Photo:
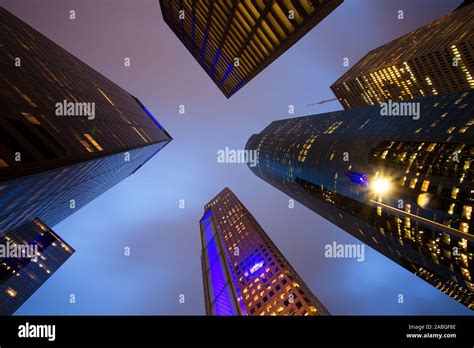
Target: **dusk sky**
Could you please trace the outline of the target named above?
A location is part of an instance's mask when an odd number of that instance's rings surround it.
[[[200,255],[201,251],[199,224],[204,205],[227,185],[254,216],[314,293],[333,315],[462,315],[473,315],[473,312],[369,247],[365,247],[365,260],[324,258],[324,245],[334,243],[361,243],[356,239],[298,203],[290,210],[287,196],[254,175],[245,164],[221,164],[217,162],[217,151],[225,148],[244,149],[248,138],[275,120],[343,109],[337,101],[311,107],[307,104],[334,97],[329,86],[348,69],[341,64],[346,56],[353,65],[370,50],[447,14],[460,4],[461,0],[347,0],[296,44],[228,100],[163,21],[158,0],[0,0],[6,9],[141,100],[170,134],[174,140],[137,172],[53,228],[77,252],[15,313],[22,315],[96,315],[205,315]],[[288,104],[295,105],[295,115],[288,115]],[[124,57],[131,57],[131,67],[124,67]],[[69,20],[70,9],[76,10],[76,20]],[[404,10],[404,20],[397,19],[397,10]],[[131,256],[124,256],[124,247],[131,247]],[[76,304],[69,304],[70,294],[76,295]],[[398,303],[398,294],[404,294],[404,304]],[[185,115],[179,113],[179,105],[185,105]],[[185,199],[185,209],[179,207],[179,199]],[[179,302],[179,294],[185,294],[185,304]]]

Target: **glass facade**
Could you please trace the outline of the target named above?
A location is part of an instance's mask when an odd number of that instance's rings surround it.
[[[1,61],[2,97],[0,101],[2,112],[0,119],[0,235],[38,217],[49,226],[53,226],[131,174],[171,140],[169,135],[140,101],[4,9],[0,7],[0,36],[3,50],[8,58]]]
[[[342,3],[342,0],[314,0],[254,1],[249,0],[239,1],[228,0],[218,1],[174,0],[160,0],[162,14],[165,21],[228,99],[238,90],[294,44]]]
[[[14,230],[10,230],[7,234],[0,237],[0,245],[5,247],[1,249],[2,253],[9,252],[15,247],[31,247],[32,252],[24,252],[21,257],[4,257],[9,255],[0,255],[0,315],[12,315],[58,268],[65,263],[75,251],[38,218],[32,221],[25,223]]]
[[[353,66],[330,87],[345,109],[368,106],[392,100],[406,100],[458,91],[464,91],[474,88],[474,25],[472,19],[474,15],[474,4],[467,4],[446,16],[375,49],[370,52]]]
[[[53,226],[72,214],[133,173],[148,159],[161,149],[164,144],[154,144],[149,146],[77,163],[27,176],[0,182],[0,234],[17,227],[25,222],[40,217],[48,226]]]
[[[274,315],[329,315],[328,311],[313,294],[255,219],[229,188],[225,188],[206,205],[204,215],[200,222],[202,246],[202,261],[206,311],[207,315]]]
[[[144,105],[136,98],[4,9],[0,7],[0,42],[5,58],[0,61],[0,78],[2,85],[0,104],[2,112],[0,116],[0,237],[5,238],[18,233],[20,240],[28,242],[35,240],[36,224],[41,222],[51,237],[43,253],[46,258],[43,264],[52,274],[69,256],[71,249],[46,227],[55,225],[136,171],[170,141],[171,137]],[[0,313],[11,314],[48,278],[35,263],[25,263],[21,260],[11,260],[2,266],[16,271],[15,276],[3,279],[0,289]],[[17,269],[7,266],[13,262],[22,266]]]
[[[474,204],[473,162],[474,156],[474,90],[422,98],[414,101],[420,108],[420,118],[388,116],[381,116],[381,105],[283,120],[273,122],[262,132],[251,137],[246,146],[246,150],[256,150],[258,154],[258,166],[250,168],[255,174],[328,220],[468,307],[474,310],[474,233],[472,225],[472,208]]]

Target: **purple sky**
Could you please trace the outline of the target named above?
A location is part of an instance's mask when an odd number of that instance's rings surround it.
[[[469,310],[378,253],[367,247],[364,263],[351,259],[324,259],[324,246],[335,241],[339,243],[358,243],[354,238],[299,204],[288,210],[288,197],[253,175],[245,165],[217,163],[217,150],[226,148],[243,149],[250,135],[259,132],[272,121],[288,117],[288,104],[295,104],[295,117],[341,109],[337,102],[309,107],[305,105],[324,99],[334,98],[328,86],[346,71],[341,62],[344,56],[354,63],[371,49],[432,21],[454,9],[461,1],[435,0],[347,0],[321,23],[228,101],[162,20],[158,0],[1,0],[7,9],[95,69],[140,99],[174,138],[173,142],[136,173],[54,228],[77,252],[16,314],[204,314],[204,305],[200,261],[199,221],[205,204],[225,186],[229,186],[255,217],[317,296],[333,314],[473,314]],[[123,67],[124,57],[131,57],[131,68]],[[76,21],[69,20],[69,9],[76,10]],[[397,12],[404,10],[405,20],[397,20]],[[123,248],[131,247],[131,257],[124,256]],[[75,294],[77,303],[69,304],[69,294]],[[178,114],[180,104],[185,105],[186,115]],[[405,303],[397,303],[398,294],[404,294]],[[179,209],[179,199],[185,199],[185,209]],[[179,294],[185,294],[185,304],[179,303]]]

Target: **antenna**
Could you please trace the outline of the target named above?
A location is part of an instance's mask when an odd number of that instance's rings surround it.
[[[318,104],[323,104],[329,102],[330,102],[338,100],[338,98],[332,98],[334,99],[321,100],[321,101],[310,104],[307,105],[307,107]]]

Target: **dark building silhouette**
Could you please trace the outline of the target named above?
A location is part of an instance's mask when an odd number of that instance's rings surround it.
[[[2,113],[0,117],[0,234],[39,217],[47,226],[53,226],[134,172],[172,139],[139,100],[91,68],[2,8],[0,12],[0,41],[7,59],[1,61],[2,96],[0,102]]]
[[[0,315],[12,315],[66,260],[74,253],[73,249],[40,220],[36,220],[26,223],[0,237],[0,282]]]
[[[313,294],[268,236],[255,219],[229,188],[225,188],[204,207],[205,211],[200,223],[202,246],[202,262],[206,311],[208,315],[328,315],[328,311]]]
[[[374,105],[391,100],[408,100],[458,91],[465,91],[469,89],[474,89],[474,20],[474,4],[465,4],[464,6],[437,20],[381,46],[371,51],[360,60],[330,87],[345,109]]]
[[[342,3],[342,0],[268,1],[230,1],[160,0],[162,14],[165,21],[185,46],[224,94],[228,98],[236,92],[294,44]]]
[[[403,105],[406,109],[413,108],[407,116],[382,116],[384,105],[341,111],[277,121],[273,122],[259,134],[252,135],[245,148],[258,152],[258,166],[249,168],[259,177],[410,271],[468,307],[474,310],[474,234],[472,221],[474,201],[473,167],[474,163],[474,90],[422,98]],[[416,105],[420,107],[416,117]]]

